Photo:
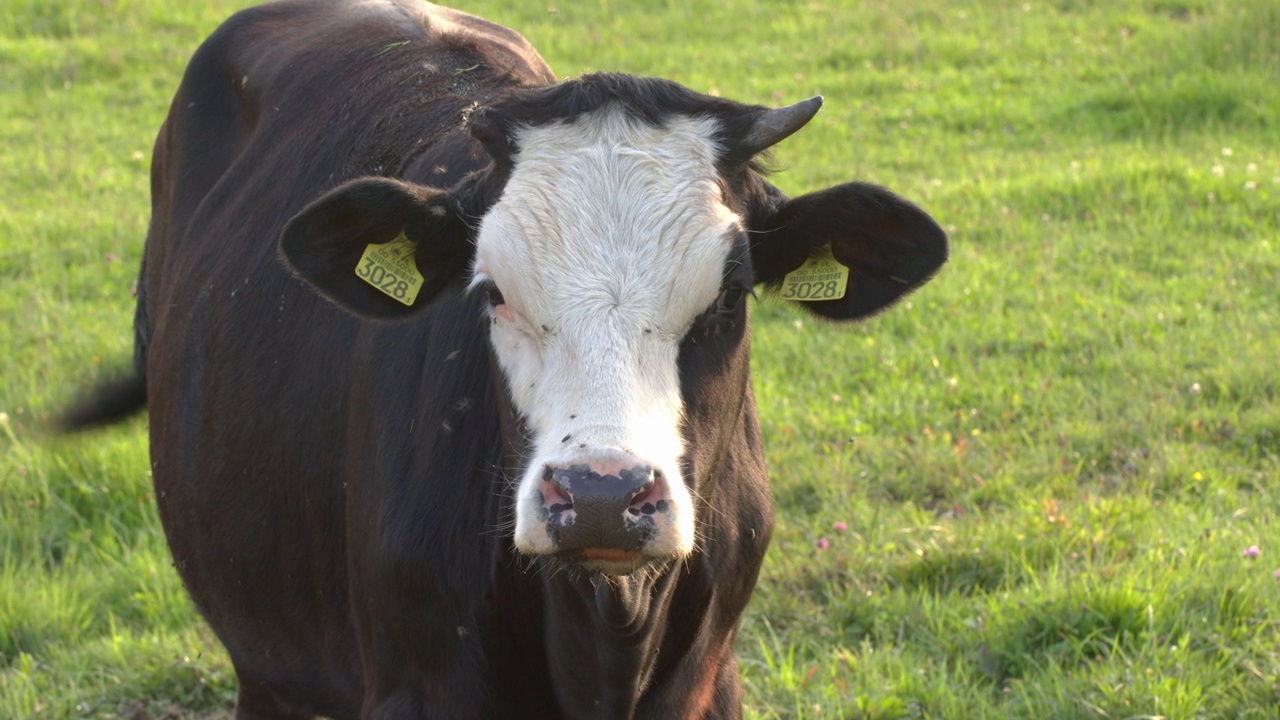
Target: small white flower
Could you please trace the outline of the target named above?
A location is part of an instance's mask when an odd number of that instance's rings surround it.
[[[1225,147],[1221,149],[1221,154],[1226,157],[1230,157],[1234,154],[1232,148],[1228,147]]]

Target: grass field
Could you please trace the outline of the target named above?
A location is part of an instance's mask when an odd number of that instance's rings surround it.
[[[816,121],[777,150],[777,184],[794,193],[857,177],[886,185],[923,204],[953,234],[953,259],[939,278],[890,313],[851,329],[834,329],[766,297],[755,310],[755,374],[779,514],[778,532],[738,641],[750,718],[1280,718],[1280,82],[1280,5],[1273,0],[1131,0],[824,2],[513,3],[484,0],[463,7],[523,31],[562,76],[600,68],[669,77],[696,89],[775,106],[822,92],[828,102]],[[0,0],[0,537],[0,718],[222,717],[234,698],[234,674],[173,573],[152,504],[143,421],[78,439],[50,441],[39,425],[78,388],[123,366],[131,351],[132,287],[147,221],[149,149],[187,59],[200,40],[241,3],[144,0]]]

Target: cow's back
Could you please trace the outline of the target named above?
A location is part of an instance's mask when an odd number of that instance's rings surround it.
[[[351,396],[409,378],[411,395],[426,407],[457,402],[452,397],[429,397],[441,384],[419,383],[423,359],[381,354],[392,333],[344,314],[287,273],[275,256],[283,224],[307,203],[344,180],[364,175],[416,175],[415,181],[446,186],[477,167],[481,155],[460,128],[466,110],[509,85],[550,82],[552,73],[516,33],[452,11],[408,2],[289,2],[240,12],[220,28],[194,55],[157,142],[152,174],[153,212],[141,285],[140,333],[145,333],[152,456],[160,509],[178,569],[238,666],[252,665],[250,676],[309,700],[304,712],[346,716],[358,711],[362,682],[349,609],[346,512],[353,434],[350,421],[365,410]],[[454,293],[443,299],[401,345],[457,344],[473,370],[483,348],[473,309]]]

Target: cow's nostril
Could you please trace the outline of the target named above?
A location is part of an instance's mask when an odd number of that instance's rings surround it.
[[[572,495],[560,488],[553,485],[544,493],[544,503],[555,511],[558,506],[564,506],[559,509],[565,509],[573,507],[573,500]]]
[[[669,501],[658,492],[652,489],[633,499],[626,512],[634,517],[638,517],[642,515],[652,515],[657,512],[666,512],[669,508]]]
[[[561,483],[553,466],[547,465],[544,470],[541,489],[544,507],[553,513],[559,512],[573,508],[573,496],[568,487]]]
[[[649,498],[655,494],[656,486],[650,485],[649,487],[637,493],[630,501],[631,506],[644,503]]]

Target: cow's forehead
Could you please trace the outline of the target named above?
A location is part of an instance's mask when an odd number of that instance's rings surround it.
[[[718,168],[717,120],[710,117],[672,116],[661,127],[628,116],[622,110],[608,106],[568,121],[516,129],[518,151],[503,194],[483,220],[477,243],[476,273],[495,280],[510,303],[531,322],[548,323],[576,310],[599,310],[634,315],[633,320],[674,332],[715,298],[733,239],[740,230],[740,219],[724,204]]]

